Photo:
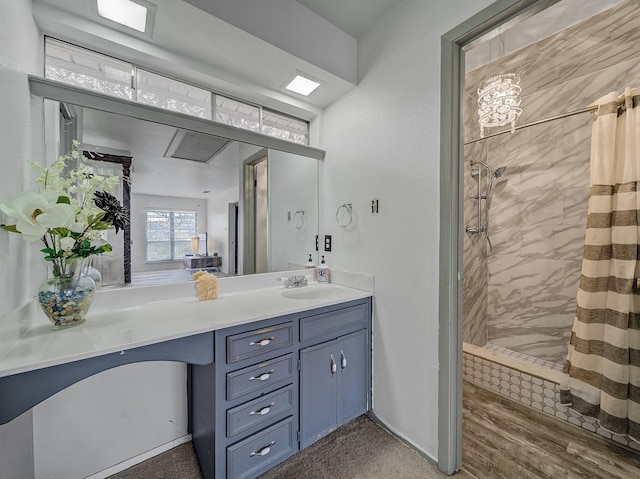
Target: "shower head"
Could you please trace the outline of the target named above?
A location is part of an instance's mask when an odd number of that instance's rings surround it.
[[[506,169],[506,166],[501,167],[497,168],[493,174],[493,178],[499,179],[504,173]]]

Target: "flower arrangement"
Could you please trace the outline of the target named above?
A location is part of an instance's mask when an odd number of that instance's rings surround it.
[[[16,224],[0,226],[10,232],[19,233],[27,241],[41,240],[45,246],[41,251],[45,254],[44,259],[53,263],[53,276],[63,278],[73,276],[73,258],[84,258],[112,251],[112,246],[101,238],[99,231],[115,226],[117,232],[129,223],[128,213],[111,193],[120,180],[117,176],[102,176],[93,174],[85,159],[78,151],[78,142],[74,140],[71,152],[59,158],[49,168],[35,163],[31,163],[40,173],[37,181],[39,192],[26,192],[14,200],[0,203],[0,210],[10,217],[16,219]],[[77,168],[69,169],[66,163],[71,161],[77,162]]]

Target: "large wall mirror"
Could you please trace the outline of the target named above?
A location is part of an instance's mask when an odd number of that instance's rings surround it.
[[[107,230],[107,239],[114,247],[114,252],[94,257],[93,265],[102,273],[103,286],[138,285],[191,280],[193,272],[204,268],[220,276],[230,276],[297,269],[306,263],[309,253],[317,263],[316,239],[318,232],[318,157],[324,153],[309,147],[310,156],[298,145],[288,145],[259,137],[253,142],[241,141],[233,131],[223,136],[206,132],[210,125],[167,112],[154,112],[153,108],[103,98],[90,92],[78,92],[78,102],[73,99],[74,88],[63,87],[43,95],[31,79],[32,92],[44,97],[45,137],[45,158],[48,163],[68,151],[73,139],[77,139],[90,165],[100,174],[130,175],[129,183],[124,182],[116,195],[130,209],[131,225],[127,232]]]

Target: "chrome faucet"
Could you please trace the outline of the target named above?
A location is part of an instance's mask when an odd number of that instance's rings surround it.
[[[308,283],[307,278],[303,275],[295,275],[285,278],[281,278],[285,283],[285,288],[294,288],[306,286]]]

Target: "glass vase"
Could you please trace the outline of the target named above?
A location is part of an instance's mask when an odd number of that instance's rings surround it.
[[[85,274],[93,279],[96,287],[96,291],[100,289],[102,279],[100,271],[93,266],[92,262],[93,258],[89,257],[85,265],[84,270],[84,274]]]
[[[95,295],[96,287],[94,280],[89,276],[85,274],[88,258],[75,258],[66,262],[65,275],[46,279],[39,288],[37,296],[38,303],[51,322],[54,330],[64,329],[82,324],[85,320],[87,313]]]

